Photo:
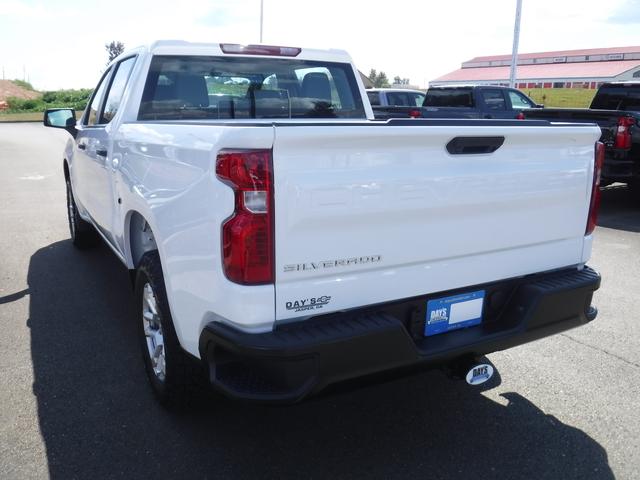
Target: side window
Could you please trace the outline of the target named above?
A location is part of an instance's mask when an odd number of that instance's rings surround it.
[[[96,125],[98,118],[98,110],[100,106],[106,87],[108,78],[110,77],[109,70],[107,70],[96,89],[92,98],[87,116],[86,116],[84,124],[87,125]]]
[[[394,106],[407,106],[412,105],[406,92],[387,92],[388,104]]]
[[[527,98],[517,92],[512,91],[508,91],[509,97],[511,102],[512,108],[517,109],[523,109],[532,108],[533,106]]]
[[[101,117],[100,122],[102,124],[109,123],[115,115],[118,109],[127,84],[128,79],[137,57],[132,57],[122,61],[118,64],[117,69],[114,74]]]
[[[412,98],[415,105],[416,106],[422,106],[424,101],[425,95],[423,94],[415,93],[411,93],[410,95]]]
[[[492,110],[506,110],[506,105],[504,96],[501,90],[482,90],[481,93],[482,97],[487,109]]]
[[[380,96],[378,92],[374,92],[367,92],[367,95],[371,105],[374,106],[380,105]]]

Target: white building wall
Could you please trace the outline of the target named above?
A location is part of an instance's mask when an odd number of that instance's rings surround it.
[[[615,76],[615,81],[622,81],[635,80],[640,81],[640,66],[638,66],[638,67],[628,71],[616,77]]]

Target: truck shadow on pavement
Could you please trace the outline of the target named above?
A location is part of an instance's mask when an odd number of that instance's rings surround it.
[[[603,227],[632,232],[640,232],[640,199],[636,198],[627,188],[625,185],[615,184],[602,189],[601,204],[598,219],[598,225]]]
[[[324,397],[289,407],[268,407],[242,404],[214,398],[204,401],[192,411],[174,415],[158,406],[148,388],[136,337],[128,273],[104,246],[82,253],[74,249],[69,241],[60,241],[39,250],[31,257],[29,272],[31,344],[40,429],[45,443],[50,475],[54,479],[89,478],[409,478],[599,478],[613,478],[605,450],[588,435],[547,415],[519,393],[504,393],[500,404],[459,382],[450,381],[437,372]]]

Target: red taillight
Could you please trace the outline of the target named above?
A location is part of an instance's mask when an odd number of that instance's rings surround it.
[[[223,53],[230,54],[256,55],[275,56],[282,56],[295,57],[301,53],[301,48],[295,47],[260,45],[251,45],[229,44],[220,44],[220,47]]]
[[[596,226],[601,194],[600,191],[600,185],[601,173],[605,156],[605,148],[603,142],[596,142],[595,153],[594,169],[592,189],[588,219],[585,235],[591,234],[594,230]]]
[[[409,117],[412,118],[420,118],[422,115],[421,111],[418,109],[413,109],[409,111]]]
[[[217,155],[216,166],[216,176],[233,189],[235,196],[235,211],[222,225],[223,264],[225,273],[228,279],[236,283],[247,285],[253,285],[273,283],[274,279],[273,260],[274,256],[272,159],[270,150],[223,150]]]
[[[614,147],[618,148],[627,149],[632,147],[632,141],[630,127],[635,123],[635,119],[631,117],[620,117],[618,120],[618,124],[616,132],[615,142]]]
[[[519,120],[524,120],[525,118],[525,116],[523,112],[522,111],[518,112],[518,113],[515,118]]]

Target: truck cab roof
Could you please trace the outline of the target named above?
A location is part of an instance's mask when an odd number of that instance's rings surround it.
[[[159,40],[126,51],[113,61],[114,62],[129,55],[143,51],[153,55],[184,55],[239,56],[243,55],[261,57],[275,57],[290,58],[294,57],[303,60],[310,60],[329,61],[343,63],[351,63],[352,59],[345,50],[335,49],[324,49],[304,48],[292,46],[279,46],[259,44],[244,45],[229,43],[190,42],[181,40]],[[235,47],[233,53],[231,48],[222,47]]]

